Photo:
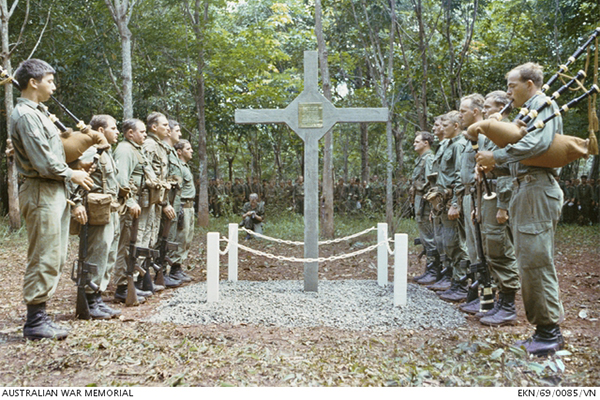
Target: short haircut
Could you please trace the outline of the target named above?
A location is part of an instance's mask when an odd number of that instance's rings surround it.
[[[470,110],[478,109],[481,111],[483,108],[484,103],[485,99],[484,98],[481,94],[477,93],[473,93],[473,94],[468,95],[461,98],[461,103],[465,101],[466,101],[470,100],[469,105]]]
[[[181,140],[173,145],[174,149],[177,150],[183,150],[186,144],[190,144],[191,147],[191,143],[186,139],[181,139]],[[238,179],[237,177],[236,179]]]
[[[44,78],[48,74],[56,74],[55,69],[46,62],[38,59],[29,59],[21,63],[15,72],[14,77],[18,84],[21,91],[26,90],[30,80],[33,77],[37,82]]]
[[[434,137],[430,132],[426,131],[419,131],[415,133],[415,137],[419,136],[420,135],[423,141],[427,142],[430,147],[434,142],[435,141]]]
[[[503,108],[510,103],[510,99],[508,98],[507,93],[501,90],[499,90],[488,93],[485,98],[486,100],[491,99],[495,104],[495,105],[499,106]],[[506,111],[506,113],[510,113],[511,109],[512,111],[512,106],[510,106]]]
[[[135,118],[131,118],[124,121],[122,125],[123,134],[125,135],[130,130],[131,130],[135,131],[137,128],[137,124],[140,123],[144,124],[142,123],[144,122],[139,119]]]
[[[448,120],[452,123],[461,125],[460,124],[460,114],[458,111],[454,110],[445,114],[443,120]]]
[[[94,115],[90,121],[90,125],[93,130],[99,130],[97,129],[102,128],[106,129],[111,122],[113,121],[117,122],[115,118],[109,115],[105,114],[101,114],[99,115]]]
[[[176,126],[180,126],[179,122],[175,121],[177,120],[169,119],[169,126],[172,131]]]
[[[520,78],[522,82],[532,81],[536,87],[540,88],[543,84],[543,67],[537,63],[529,62],[518,66],[514,68],[506,74],[506,78],[508,78],[508,75],[513,72],[519,72]]]
[[[157,112],[153,112],[148,115],[146,123],[148,128],[150,128],[153,126],[151,125],[157,124],[159,119],[162,117],[166,118],[166,117],[163,113]]]
[[[249,195],[249,199],[250,201],[253,200],[258,200],[258,194],[254,193],[253,193]]]

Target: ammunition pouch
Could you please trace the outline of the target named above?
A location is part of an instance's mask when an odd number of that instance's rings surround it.
[[[111,214],[116,209],[113,205],[112,195],[101,193],[89,193],[87,202],[88,204],[88,220],[90,225],[105,225],[109,223]]]

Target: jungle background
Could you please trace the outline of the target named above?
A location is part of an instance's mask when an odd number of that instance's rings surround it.
[[[120,120],[134,116],[143,120],[152,111],[159,111],[181,123],[184,138],[191,140],[196,154],[192,162],[198,189],[198,223],[206,227],[209,221],[208,182],[216,177],[232,182],[235,177],[286,180],[303,174],[303,142],[286,125],[235,125],[234,110],[238,108],[284,108],[303,90],[303,51],[320,49],[322,89],[336,107],[387,107],[391,110],[388,124],[339,124],[321,142],[322,174],[324,178],[367,181],[376,174],[385,185],[389,201],[394,186],[410,175],[416,153],[412,149],[413,132],[430,129],[435,116],[457,108],[461,96],[476,92],[484,94],[506,87],[504,74],[514,66],[531,60],[545,66],[547,80],[587,38],[598,25],[599,6],[596,0],[573,0],[441,1],[419,0],[378,1],[352,0],[223,1],[213,0],[0,0],[0,17],[2,34],[2,63],[11,74],[21,61],[33,57],[48,61],[57,70],[55,95],[77,118],[88,122],[93,114],[108,113]],[[588,137],[588,105],[585,101],[565,115],[565,134]],[[7,117],[19,92],[5,83],[0,116],[0,149],[4,156],[7,134]],[[599,177],[597,156],[563,167],[562,178],[576,178],[584,171],[594,178]],[[5,216],[9,210],[9,174],[6,157],[0,162],[0,213]],[[594,68],[592,51],[590,60],[584,52],[570,70],[587,69],[586,87],[591,86]],[[76,125],[57,105],[49,101],[48,106],[68,127]],[[333,212],[327,213],[323,226],[325,236],[333,236]],[[394,209],[386,208],[386,223],[393,224]],[[11,227],[19,228],[20,218],[12,216]]]

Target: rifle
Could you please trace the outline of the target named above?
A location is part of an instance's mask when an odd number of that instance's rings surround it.
[[[138,265],[137,258],[143,256],[149,256],[153,255],[152,250],[150,249],[139,247],[136,245],[138,236],[139,224],[139,217],[133,217],[132,224],[130,230],[130,236],[129,251],[127,259],[127,289],[126,306],[131,306],[139,304],[139,302],[133,277],[135,271],[137,270],[144,279],[145,282],[149,277],[148,271]],[[138,199],[138,204],[143,205],[143,190],[145,179],[144,166],[142,166],[142,175]]]
[[[77,285],[77,295],[75,317],[81,319],[87,320],[91,319],[89,307],[86,295],[86,286],[97,292],[100,288],[90,280],[90,274],[97,273],[97,265],[86,262],[88,247],[88,236],[89,222],[87,222],[81,227],[78,259],[74,262],[71,273],[71,278]],[[88,208],[87,203],[87,191],[84,192],[83,199],[83,204],[87,213]]]
[[[169,241],[168,239],[172,223],[172,220],[166,217],[163,220],[161,235],[158,247],[158,256],[156,259],[158,265],[158,269],[156,271],[155,283],[164,286],[164,272],[166,269],[166,265],[172,266],[173,262],[168,255],[167,252],[177,250],[179,243]],[[171,204],[173,204],[176,196],[176,191],[181,187],[179,181],[173,180],[170,182],[170,187],[167,194]]]
[[[473,282],[469,288],[470,291],[475,289],[475,292],[480,285],[482,288],[482,292],[480,304],[480,311],[484,312],[492,309],[494,304],[494,296],[489,268],[485,257],[479,220],[477,215],[473,215],[473,220],[476,242],[477,254],[480,261],[470,265],[470,273],[472,277],[478,277]],[[471,199],[473,210],[476,210],[476,205],[474,193],[475,188],[471,188]]]
[[[100,289],[90,278],[91,273],[97,274],[97,265],[86,262],[88,250],[88,241],[89,221],[81,226],[78,257],[74,262],[71,273],[71,278],[77,285],[76,313],[76,318],[88,320],[91,319],[90,312],[85,290],[87,286],[96,292]],[[87,214],[89,215],[88,202],[88,195],[89,191],[83,188],[80,184],[74,191],[72,197],[67,200],[69,204],[75,206],[75,200],[81,198],[82,202]],[[105,149],[98,149],[93,161],[92,168],[97,164],[102,154]]]

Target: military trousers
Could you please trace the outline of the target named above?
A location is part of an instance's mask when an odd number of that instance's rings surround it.
[[[108,223],[104,225],[90,225],[88,228],[88,253],[85,261],[97,266],[96,273],[91,274],[90,279],[94,283],[100,288],[99,291],[104,292],[110,282],[115,266],[120,234],[120,222],[118,212],[112,212]],[[92,289],[86,286],[86,293],[93,293]]]
[[[415,211],[415,218],[418,227],[420,240],[427,255],[427,259],[428,263],[434,261],[434,259],[431,255],[435,249],[437,251],[433,223],[429,218],[431,208],[429,203],[420,195],[415,195],[414,207]]]
[[[444,251],[446,258],[450,260],[450,264],[453,268],[452,280],[459,280],[464,277],[467,273],[468,266],[464,265],[461,261],[469,260],[466,246],[465,229],[463,216],[455,220],[450,220],[448,217],[448,211],[446,210],[441,214],[442,234],[444,246]]]
[[[114,281],[115,285],[120,286],[127,284],[127,274],[129,249],[131,238],[132,217],[130,215],[128,211],[120,217],[120,234],[118,242],[117,257],[114,272]],[[147,225],[149,220],[154,217],[154,206],[142,208],[139,219],[136,246],[141,247],[148,247],[149,241],[149,237],[144,237],[142,227]],[[137,278],[137,271],[133,276]]]
[[[563,202],[563,193],[555,179],[548,173],[543,170],[535,174],[527,176],[516,181],[509,208],[512,223],[516,258],[520,276],[523,301],[528,321],[535,325],[551,325],[560,323],[564,315],[564,311],[560,298],[558,278],[554,262],[554,235],[560,216],[561,207]]]
[[[466,194],[463,196],[462,207],[464,220],[465,232],[465,243],[467,251],[468,257],[470,263],[476,263],[480,261],[478,256],[477,249],[477,241],[475,229],[473,220],[471,215],[473,210],[472,200],[473,196],[472,194]]]
[[[49,300],[57,289],[62,268],[67,259],[70,217],[70,207],[67,202],[67,191],[64,182],[46,179],[30,179],[25,180],[19,191],[19,201],[21,214],[25,221],[28,239],[27,263],[24,277],[23,288],[24,301],[28,306],[43,303]]]
[[[483,198],[481,209],[481,229],[483,240],[483,245],[487,263],[499,289],[502,292],[507,292],[518,291],[520,288],[520,284],[517,264],[515,254],[510,220],[504,223],[499,223],[496,216],[498,211],[497,202],[497,198],[487,200]]]

